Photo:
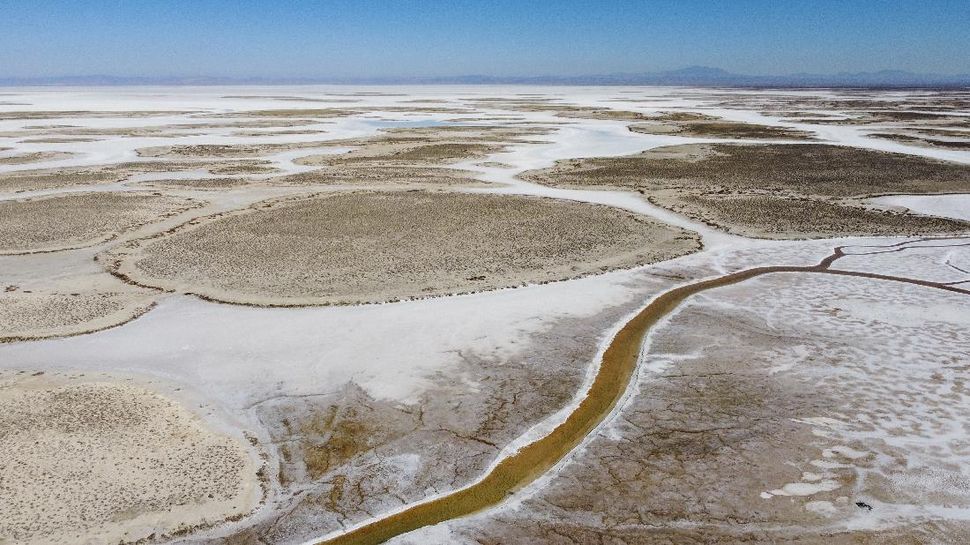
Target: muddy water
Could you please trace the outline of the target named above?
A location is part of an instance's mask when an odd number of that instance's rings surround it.
[[[511,494],[531,483],[559,462],[605,419],[625,393],[635,373],[643,340],[650,328],[687,298],[699,292],[736,283],[764,274],[777,272],[821,271],[821,267],[763,267],[743,271],[673,289],[657,297],[636,315],[618,332],[604,352],[599,370],[585,398],[566,420],[546,436],[526,446],[503,460],[479,481],[467,487],[369,523],[327,540],[321,541],[321,545],[376,544],[416,529],[473,513],[497,504]]]
[[[820,273],[908,283],[970,296],[970,290],[932,281],[866,272],[831,269],[831,264],[846,255],[841,246],[815,266],[773,266],[753,268],[675,288],[656,297],[618,331],[604,352],[599,369],[586,397],[564,422],[547,435],[528,445],[503,460],[479,481],[467,487],[360,526],[337,536],[320,541],[319,545],[362,545],[377,544],[413,530],[470,514],[498,504],[511,494],[533,482],[564,458],[608,416],[625,393],[634,376],[644,338],[649,330],[690,296],[708,290],[726,286],[770,273]],[[908,242],[888,247],[890,251],[901,251],[907,249]]]

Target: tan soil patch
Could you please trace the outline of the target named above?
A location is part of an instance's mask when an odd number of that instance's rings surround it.
[[[138,184],[139,188],[143,186],[148,187],[166,189],[218,190],[231,189],[247,186],[255,183],[247,178],[237,177],[235,178],[215,178],[181,179],[155,180],[148,182],[143,182]]]
[[[401,165],[426,164],[447,164],[486,156],[504,149],[503,145],[463,142],[452,143],[442,142],[443,143],[370,145],[362,149],[339,154],[315,155],[298,159],[294,162],[303,165],[339,166],[359,164],[396,164]]]
[[[718,144],[663,147],[632,156],[559,161],[553,168],[524,173],[524,178],[543,184],[573,187],[616,187],[636,189],[658,204],[734,232],[756,237],[791,238],[843,235],[901,235],[967,231],[970,223],[864,208],[861,201],[872,195],[907,193],[912,194],[966,192],[970,186],[970,167],[920,157],[821,144],[788,144],[750,145]]]
[[[492,108],[520,112],[551,112],[558,117],[603,120],[640,121],[655,119],[654,115],[631,111],[607,108],[580,106],[553,102],[537,101],[533,99],[494,99],[490,100],[478,100],[473,103],[476,107]]]
[[[255,174],[270,174],[278,171],[269,161],[250,159],[218,161],[218,160],[193,162],[181,161],[156,161],[132,162],[98,166],[39,169],[0,174],[0,193],[32,191],[71,187],[117,183],[135,174],[144,173],[174,171],[204,170],[216,175]]]
[[[77,137],[72,138],[70,137],[42,137],[40,138],[30,138],[22,140],[21,143],[73,143],[94,142],[99,140],[95,138]]]
[[[23,153],[4,157],[0,157],[0,165],[17,165],[48,161],[53,161],[67,159],[74,156],[75,154],[67,152],[47,151],[42,152],[37,152]]]
[[[375,302],[472,291],[558,280],[663,260],[695,250],[699,245],[692,234],[610,207],[540,198],[475,194],[416,192],[358,192],[258,205],[246,211],[217,218],[199,225],[188,225],[167,236],[146,240],[137,248],[117,249],[109,255],[118,274],[145,285],[199,294],[222,301],[268,305],[288,305]]]
[[[674,134],[684,136],[726,138],[770,139],[810,139],[814,136],[809,132],[781,127],[726,121],[695,121],[634,124],[629,127],[631,131],[646,134]]]
[[[898,236],[912,236],[931,233],[950,233],[970,230],[970,223],[940,218],[873,209],[845,202],[831,202],[821,199],[782,197],[769,194],[719,194],[689,195],[658,192],[650,197],[651,202],[704,222],[739,234],[764,238],[826,238],[853,235]]]
[[[880,123],[907,123],[916,126],[933,126],[970,127],[970,118],[963,116],[955,116],[942,113],[916,112],[884,110],[857,113],[847,120],[829,121],[834,124],[857,125],[866,125]],[[825,123],[824,119],[817,122]]]
[[[122,180],[126,175],[116,171],[96,168],[64,168],[60,169],[42,169],[0,174],[0,192],[11,192],[34,191],[66,187],[114,183]]]
[[[181,137],[193,135],[202,136],[209,135],[208,131],[212,129],[259,129],[263,128],[274,129],[283,129],[289,127],[297,127],[319,123],[319,121],[295,119],[246,119],[248,120],[190,123],[181,123],[157,126],[131,127],[88,127],[66,126],[37,126],[25,127],[32,131],[16,133],[15,136],[25,136],[36,135],[38,130],[48,135],[90,137],[110,136],[131,137],[150,137],[154,138],[169,137]]]
[[[288,175],[270,179],[266,183],[280,183],[300,185],[335,185],[427,187],[456,186],[468,187],[488,185],[487,183],[470,177],[471,173],[462,170],[447,168],[415,167],[387,165],[378,168],[369,165],[365,166],[342,166],[323,168],[309,172]]]
[[[6,374],[0,388],[0,477],[0,541],[21,544],[88,543],[124,543],[209,525],[249,513],[260,499],[255,463],[245,447],[236,440],[210,430],[202,421],[178,404],[143,388],[116,382],[99,382]]]
[[[189,111],[7,111],[5,112],[0,112],[0,120],[22,120],[76,118],[138,118],[181,115],[193,113]]]
[[[126,231],[173,216],[191,208],[201,206],[201,202],[180,198],[141,193],[102,192],[98,193],[66,194],[32,199],[0,201],[0,254],[12,254],[62,250],[90,246],[113,238]]]
[[[296,163],[305,165],[342,166],[369,164],[412,166],[416,164],[432,165],[452,163],[486,156],[503,150],[508,144],[535,143],[535,137],[547,134],[551,129],[544,127],[493,127],[491,126],[462,126],[389,129],[371,138],[331,141],[332,146],[353,146],[357,149],[338,154],[314,155],[297,159]]]
[[[273,136],[296,135],[324,134],[328,131],[315,129],[291,129],[287,130],[254,131],[239,131],[232,134],[231,136],[238,137],[260,137]]]
[[[302,109],[269,109],[242,111],[223,114],[217,114],[209,115],[209,117],[221,117],[225,118],[244,117],[298,118],[309,118],[313,119],[324,118],[346,117],[360,113],[354,110],[334,108],[306,108]]]
[[[953,139],[946,140],[937,138],[932,138],[902,133],[872,133],[867,136],[889,140],[905,144],[931,148],[955,150],[970,150],[970,139],[959,140]],[[970,133],[964,133],[960,136],[970,138]]]
[[[154,298],[151,293],[142,290],[106,291],[79,287],[73,291],[28,291],[20,290],[0,291],[0,343],[13,341],[74,335],[114,327],[137,317],[146,312],[152,307]]]
[[[248,158],[294,150],[313,148],[330,147],[335,145],[331,142],[323,141],[321,142],[307,142],[260,144],[211,144],[162,146],[141,148],[137,150],[137,154],[142,157],[161,158],[197,158],[201,157],[220,158]]]

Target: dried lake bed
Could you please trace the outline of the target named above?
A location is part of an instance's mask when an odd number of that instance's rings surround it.
[[[14,105],[0,105],[0,367],[1,428],[0,543],[487,543],[953,543],[970,539],[970,460],[965,457],[970,316],[970,153],[963,148],[970,106],[963,91],[714,90],[673,88],[481,87],[383,87],[12,89]]]

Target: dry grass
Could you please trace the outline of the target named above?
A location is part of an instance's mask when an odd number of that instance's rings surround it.
[[[332,142],[322,141],[320,142],[306,142],[263,144],[210,144],[161,146],[141,148],[137,150],[139,156],[144,157],[178,159],[183,158],[212,158],[221,159],[244,158],[255,158],[265,155],[295,150],[333,146]]]
[[[793,238],[835,235],[882,235],[965,231],[970,227],[963,222],[867,210],[858,205],[863,197],[882,194],[966,192],[970,186],[970,167],[913,156],[818,144],[730,145],[729,144],[675,146],[653,150],[633,156],[561,161],[554,168],[524,173],[525,178],[544,184],[574,187],[619,187],[637,189],[659,204],[733,231],[754,236]]]
[[[204,170],[217,175],[254,174],[270,174],[278,171],[269,161],[254,159],[224,160],[213,159],[209,161],[153,161],[120,163],[108,165],[27,170],[0,174],[0,193],[32,191],[93,185],[109,184],[122,181],[135,174],[157,172]]]
[[[200,204],[186,199],[142,193],[103,192],[91,193],[65,194],[33,199],[0,201],[0,254],[9,254],[51,251],[89,246],[111,239],[119,234],[179,213]]]
[[[676,134],[682,136],[745,139],[810,139],[814,136],[808,132],[781,127],[726,121],[678,121],[672,120],[664,123],[650,123],[634,124],[629,127],[631,131],[647,134]]]
[[[0,165],[18,165],[25,164],[48,161],[54,161],[67,159],[75,155],[67,152],[47,151],[42,152],[36,152],[22,153],[10,156],[0,157]]]
[[[135,318],[150,309],[153,303],[153,296],[141,290],[110,291],[79,286],[70,291],[54,290],[15,290],[8,286],[0,294],[0,343],[28,339],[35,339],[73,335],[115,326]]]
[[[102,543],[130,542],[199,525],[210,525],[249,512],[259,500],[254,464],[245,448],[236,440],[209,430],[199,419],[172,401],[144,389],[115,382],[90,382],[76,379],[52,380],[45,377],[12,378],[8,373],[0,390],[0,447],[5,454],[0,461],[0,541],[23,544],[97,542]]]
[[[383,165],[379,168],[368,165],[340,166],[323,168],[308,172],[288,175],[270,179],[266,183],[281,183],[299,185],[399,186],[416,187],[467,186],[477,186],[486,184],[470,177],[470,172],[450,168]]]
[[[170,235],[144,242],[137,250],[120,250],[118,273],[146,285],[201,294],[215,299],[242,303],[291,305],[383,301],[514,286],[527,282],[544,282],[658,261],[697,249],[696,239],[684,232],[614,208],[549,199],[477,194],[413,192],[357,192],[254,207],[250,210],[181,229]]]

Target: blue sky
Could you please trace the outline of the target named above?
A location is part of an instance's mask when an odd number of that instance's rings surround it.
[[[573,1],[531,0],[357,1],[127,1],[113,0],[91,1],[0,0],[0,77],[22,77],[101,74],[129,76],[332,77],[486,75],[563,75],[664,70],[704,64],[750,75],[900,69],[919,72],[970,73],[970,0],[871,0]]]

